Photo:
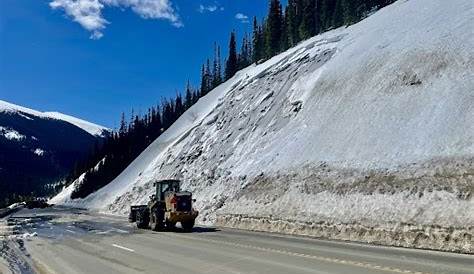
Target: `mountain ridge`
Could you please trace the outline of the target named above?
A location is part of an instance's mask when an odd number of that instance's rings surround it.
[[[109,131],[102,127],[69,116],[65,117],[58,114],[44,113],[2,101],[0,101],[0,207],[22,199],[18,196],[46,196],[52,193],[56,184],[66,176],[80,160],[84,160],[92,151],[96,145],[100,145]]]
[[[100,137],[105,137],[106,133],[112,131],[105,127],[82,119],[72,116],[58,112],[52,111],[43,112],[35,110],[1,100],[0,101],[0,112],[15,112],[26,113],[35,116],[43,118],[47,118],[65,121],[73,125],[78,127],[92,135]]]

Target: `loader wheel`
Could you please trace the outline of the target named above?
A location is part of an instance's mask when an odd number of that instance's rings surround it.
[[[174,230],[176,225],[176,223],[174,222],[167,221],[166,224],[166,228],[169,230]]]
[[[194,226],[195,222],[194,220],[190,221],[184,222],[181,223],[182,227],[183,228],[185,232],[191,232]]]
[[[157,212],[153,219],[152,220],[151,225],[151,229],[154,231],[163,231],[164,229],[164,224],[163,220],[164,216],[158,212]]]
[[[154,223],[151,223],[151,229],[154,231],[162,231],[164,230],[164,226],[162,222],[158,222]]]

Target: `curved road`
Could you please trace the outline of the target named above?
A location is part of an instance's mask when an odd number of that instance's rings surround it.
[[[168,273],[278,273],[286,274],[295,273],[474,273],[474,256],[419,250],[383,247],[350,243],[319,240],[310,238],[241,231],[229,229],[196,228],[193,233],[171,232],[155,232],[136,229],[123,218],[94,214],[88,212],[54,208],[35,211],[23,210],[14,214],[10,220],[10,227],[15,227],[20,236],[10,237],[8,251],[17,255],[4,256],[3,269],[25,273]]]

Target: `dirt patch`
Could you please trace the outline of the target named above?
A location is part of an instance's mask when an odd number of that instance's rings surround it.
[[[362,170],[336,167],[323,163],[288,172],[282,171],[278,174],[261,174],[252,178],[245,178],[249,183],[233,197],[229,197],[216,213],[216,225],[227,227],[313,236],[322,238],[362,242],[405,247],[430,249],[466,253],[474,253],[474,248],[472,243],[474,232],[473,196],[474,188],[474,158],[462,158],[450,159],[444,158],[421,163],[414,163],[391,169],[377,170]]]
[[[303,222],[296,220],[285,220],[268,217],[256,217],[241,215],[225,215],[217,217],[217,225],[223,227],[228,227],[256,231],[260,231],[275,232],[289,234],[310,236],[320,238],[359,242],[381,245],[438,250],[444,251],[474,254],[474,247],[472,243],[474,232],[474,227],[449,227],[431,226],[399,223],[389,224],[383,227],[371,227],[353,223],[347,223],[333,224],[324,222],[320,223],[310,222]]]

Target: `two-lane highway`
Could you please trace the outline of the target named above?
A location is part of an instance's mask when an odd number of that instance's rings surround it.
[[[25,247],[23,251],[33,270],[39,273],[283,273],[452,273],[474,273],[474,256],[419,250],[383,247],[350,243],[319,240],[311,238],[241,231],[228,229],[196,228],[193,233],[171,232],[155,232],[136,229],[123,218],[62,209],[48,209],[35,212],[24,210],[12,215],[27,235],[38,234],[23,241]]]

